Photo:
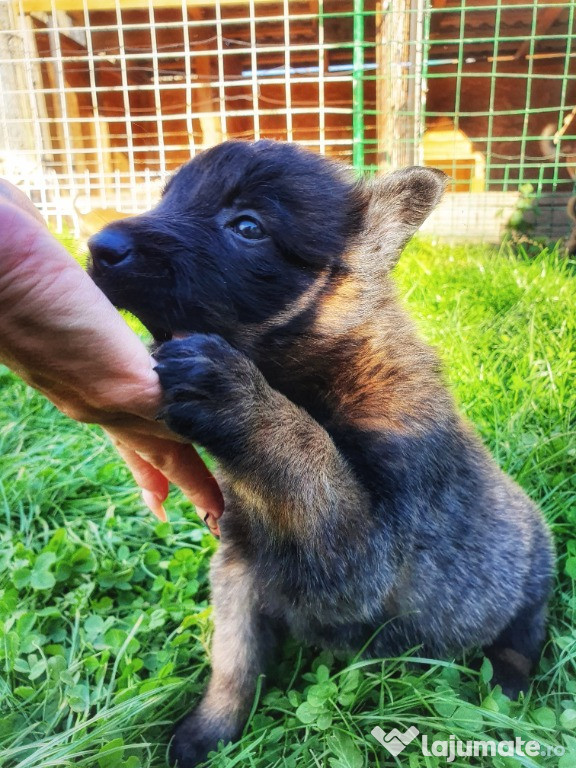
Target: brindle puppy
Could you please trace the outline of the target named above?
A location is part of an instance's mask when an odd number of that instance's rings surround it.
[[[210,684],[199,706],[176,727],[172,757],[187,768],[204,759],[220,740],[234,739],[241,733],[278,622],[304,642],[332,648],[360,649],[374,634],[369,653],[387,656],[420,644],[425,655],[444,655],[481,645],[494,665],[495,679],[511,697],[524,689],[542,646],[553,559],[549,532],[536,506],[498,467],[459,415],[440,375],[437,356],[417,335],[397,300],[389,274],[405,244],[437,203],[446,185],[441,171],[412,167],[371,182],[355,181],[344,168],[290,144],[227,142],[200,155],[176,172],[153,211],[110,225],[91,240],[94,279],[116,305],[135,312],[162,345],[155,354],[166,401],[161,416],[173,431],[204,447],[218,459],[227,507],[220,523],[222,540],[211,571],[215,626]]]

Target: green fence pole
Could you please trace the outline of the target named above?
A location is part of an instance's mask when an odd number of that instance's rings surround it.
[[[354,0],[353,33],[354,42],[353,49],[353,90],[352,94],[353,110],[353,166],[360,171],[364,171],[364,90],[363,86],[364,70],[364,0]]]

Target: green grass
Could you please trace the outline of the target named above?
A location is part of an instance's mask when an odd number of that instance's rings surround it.
[[[489,687],[490,668],[485,664],[478,673],[466,667],[473,659],[429,663],[417,656],[369,662],[314,654],[289,642],[265,692],[261,693],[242,742],[224,747],[210,762],[212,767],[250,766],[254,768],[359,768],[378,765],[445,766],[446,757],[422,756],[418,738],[396,761],[369,735],[372,728],[416,727],[431,740],[453,734],[460,739],[535,739],[545,745],[567,747],[564,757],[456,759],[452,765],[517,765],[576,766],[576,647],[574,579],[576,575],[576,318],[575,266],[546,251],[531,261],[479,247],[446,247],[425,242],[411,246],[398,267],[398,283],[424,335],[439,349],[455,396],[501,463],[541,505],[557,534],[558,577],[551,609],[550,637],[530,696],[513,703]],[[97,428],[74,424],[0,367],[0,765],[7,767],[153,768],[164,766],[170,725],[194,702],[206,681],[210,622],[206,568],[215,544],[182,497],[175,494],[168,506],[170,524],[157,524],[144,509],[128,473]]]

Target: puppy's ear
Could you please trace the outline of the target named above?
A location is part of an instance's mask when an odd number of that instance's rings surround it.
[[[364,227],[359,240],[359,255],[364,262],[364,267],[370,266],[374,270],[380,272],[390,271],[397,262],[404,246],[425,220],[440,200],[445,189],[448,177],[439,169],[413,166],[367,182],[368,202],[365,210]]]

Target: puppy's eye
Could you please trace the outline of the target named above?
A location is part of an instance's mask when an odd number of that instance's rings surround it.
[[[238,219],[231,224],[231,228],[235,233],[248,240],[260,240],[266,238],[267,235],[262,226],[257,220],[251,217],[245,216]]]

